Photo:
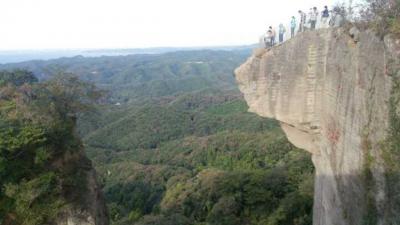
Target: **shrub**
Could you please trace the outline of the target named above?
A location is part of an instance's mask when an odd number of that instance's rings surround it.
[[[365,21],[382,37],[390,33],[400,37],[400,0],[366,0],[366,5],[361,11],[361,18]]]

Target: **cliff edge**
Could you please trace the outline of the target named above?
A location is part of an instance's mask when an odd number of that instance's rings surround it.
[[[382,39],[367,31],[360,32],[354,29],[350,31],[342,29],[326,29],[310,32],[300,33],[294,38],[269,50],[257,49],[249,59],[235,71],[237,82],[249,107],[249,111],[264,117],[274,118],[279,121],[289,140],[295,145],[311,153],[316,172],[313,225],[353,225],[364,224],[366,220],[374,220],[378,224],[389,224],[388,220],[391,209],[388,199],[387,182],[385,174],[385,162],[383,158],[381,143],[387,138],[389,123],[389,107],[388,103],[392,93],[393,75],[389,73],[391,68],[398,65],[400,50],[400,43],[388,38]],[[373,213],[374,219],[370,218]]]

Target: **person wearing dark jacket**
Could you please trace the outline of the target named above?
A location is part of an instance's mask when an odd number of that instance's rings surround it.
[[[321,14],[322,14],[321,17],[321,26],[322,28],[326,28],[329,20],[330,15],[329,13],[328,6],[325,6],[324,9]]]

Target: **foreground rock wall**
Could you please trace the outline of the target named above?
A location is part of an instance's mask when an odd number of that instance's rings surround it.
[[[325,29],[317,31],[302,33],[285,43],[270,50],[257,49],[247,61],[235,71],[237,82],[249,106],[249,110],[262,116],[279,120],[289,140],[295,145],[310,152],[316,169],[316,173],[313,224],[318,225],[353,225],[362,224],[370,210],[368,201],[371,194],[371,185],[366,185],[365,170],[371,171],[373,183],[372,201],[377,215],[378,224],[385,224],[385,181],[383,161],[380,152],[380,142],[385,138],[388,125],[388,108],[387,103],[392,85],[392,79],[387,73],[388,62],[398,57],[397,46],[389,41],[383,41],[370,32],[357,33],[355,38],[343,29]]]

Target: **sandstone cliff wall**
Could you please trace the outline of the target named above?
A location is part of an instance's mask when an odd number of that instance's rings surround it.
[[[249,110],[262,116],[279,120],[289,140],[295,145],[310,152],[316,169],[314,208],[313,224],[318,225],[354,225],[363,224],[370,213],[369,204],[371,193],[378,224],[385,224],[385,210],[387,210],[386,187],[380,144],[385,138],[388,126],[388,102],[392,85],[392,79],[388,72],[388,64],[398,60],[400,45],[389,40],[383,41],[371,32],[360,32],[353,36],[343,29],[325,29],[317,31],[301,33],[291,40],[270,50],[257,49],[247,61],[235,71],[237,82],[249,106]],[[371,173],[371,178],[365,176],[367,168]],[[373,185],[366,185],[369,179],[373,180]]]

